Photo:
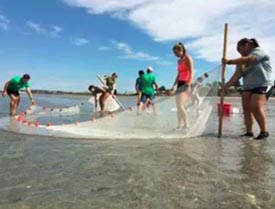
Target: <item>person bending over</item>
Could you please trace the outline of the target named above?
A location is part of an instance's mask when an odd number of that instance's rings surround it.
[[[101,111],[104,111],[105,103],[106,99],[111,95],[106,89],[98,87],[99,86],[90,85],[88,88],[88,89],[92,94],[94,96],[95,104],[95,110],[97,110],[98,103],[98,101],[100,106]],[[97,98],[99,94],[100,95],[99,97],[99,101],[98,100]]]
[[[35,105],[35,101],[33,98],[32,93],[29,87],[30,87],[29,81],[30,79],[30,75],[26,74],[25,73],[22,77],[20,76],[16,76],[14,77],[10,80],[5,83],[2,93],[2,95],[4,98],[7,94],[10,98],[10,116],[12,116],[16,114],[20,101],[20,95],[19,90],[25,88],[28,95],[31,101],[32,105]]]

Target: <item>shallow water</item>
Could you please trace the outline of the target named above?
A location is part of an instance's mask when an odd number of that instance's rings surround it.
[[[275,191],[274,140],[275,133],[274,124],[275,101],[271,100],[268,106],[268,123],[271,136],[267,141],[254,141],[242,139],[237,136],[242,133],[242,121],[241,114],[235,114],[224,118],[222,138],[217,138],[215,132],[202,137],[170,140],[157,139],[143,140],[126,139],[122,140],[90,140],[20,135],[0,130],[0,208],[6,209],[11,208],[75,208],[79,209],[88,208],[186,208],[191,209],[200,208],[211,209],[240,208],[244,209],[269,208],[275,208],[274,195]],[[3,98],[0,102],[0,117],[6,116],[8,100]],[[80,100],[84,98],[68,97],[61,101],[65,103]],[[232,102],[234,107],[240,107],[240,99],[225,99]],[[213,127],[217,126],[215,113],[210,121]],[[133,98],[122,98],[124,103],[132,104]],[[27,107],[28,101],[23,99],[21,109]],[[47,97],[40,97],[39,101],[49,101]],[[50,100],[59,104],[60,99],[54,98]],[[255,124],[255,133],[258,131]]]

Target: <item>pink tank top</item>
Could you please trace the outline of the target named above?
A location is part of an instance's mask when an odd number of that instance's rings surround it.
[[[191,78],[191,71],[189,67],[186,63],[187,62],[183,61],[179,63],[178,64],[178,72],[179,74],[178,81],[182,81],[189,82]]]

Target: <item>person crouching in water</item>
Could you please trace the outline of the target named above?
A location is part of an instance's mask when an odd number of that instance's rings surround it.
[[[156,114],[155,104],[154,103],[155,93],[154,86],[156,90],[158,93],[158,86],[156,82],[156,77],[152,74],[153,70],[152,67],[148,67],[147,70],[147,74],[143,75],[141,78],[142,94],[140,102],[139,109],[138,113],[140,114],[142,109],[146,109],[142,106],[145,105],[152,104],[152,106],[154,114]]]
[[[98,101],[97,97],[100,93],[99,99],[99,102],[100,108],[102,112],[104,111],[105,103],[106,99],[111,95],[108,91],[103,88],[97,87],[99,86],[90,85],[88,88],[88,89],[92,94],[94,97],[95,105],[94,110],[95,108],[95,112],[96,112],[98,105]]]
[[[29,87],[30,86],[28,81],[30,80],[30,75],[26,74],[25,73],[22,77],[20,76],[16,76],[11,79],[11,80],[6,82],[3,89],[2,94],[3,97],[7,95],[10,97],[10,116],[11,116],[15,115],[19,105],[20,101],[20,95],[19,90],[23,88],[25,88],[28,95],[31,101],[32,105],[35,105],[35,101],[33,98],[31,91]]]

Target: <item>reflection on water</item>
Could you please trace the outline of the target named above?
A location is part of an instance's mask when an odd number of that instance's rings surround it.
[[[241,132],[240,128],[242,123],[240,115],[227,118],[224,122],[224,138],[218,139],[214,134],[203,137],[165,141],[160,139],[148,140],[79,140],[20,135],[7,132],[1,132],[0,145],[0,208],[6,209],[23,208],[80,208],[128,208],[186,208],[225,209],[240,208],[244,209],[275,208],[274,195],[275,191],[274,142],[272,137],[266,141],[256,141],[244,140],[237,137]],[[272,120],[273,117],[269,117],[269,125]],[[274,137],[274,129],[271,129],[271,133]],[[236,105],[240,104],[236,100]]]

